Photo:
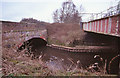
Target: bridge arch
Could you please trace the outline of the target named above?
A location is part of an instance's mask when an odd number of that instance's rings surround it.
[[[46,47],[47,41],[46,42],[45,38],[41,37],[34,37],[30,39],[21,43],[18,47],[18,51],[20,51],[26,48],[32,47],[32,50],[35,50],[35,48],[39,48]]]
[[[108,69],[110,74],[118,74],[119,72],[119,66],[120,58],[120,54],[118,54],[118,55],[112,58],[109,64],[109,68]]]

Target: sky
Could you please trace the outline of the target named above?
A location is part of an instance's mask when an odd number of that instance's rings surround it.
[[[56,11],[54,10],[59,9],[64,1],[68,1],[66,0],[0,0],[0,8],[3,8],[1,9],[0,10],[1,14],[0,16],[0,20],[9,21],[19,22],[21,19],[26,18],[33,18],[41,21],[50,22],[52,23],[53,21],[52,17],[53,11]],[[112,6],[116,5],[119,0],[72,0],[77,7],[79,7],[81,5],[83,6],[84,10],[83,12],[86,13],[98,13],[107,9],[111,6]],[[86,16],[87,15],[83,15],[83,20]]]

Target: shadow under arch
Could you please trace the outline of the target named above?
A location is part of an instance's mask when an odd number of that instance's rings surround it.
[[[118,54],[118,55],[112,58],[109,64],[109,69],[108,67],[109,73],[110,74],[119,74],[119,68],[120,58],[120,54]]]
[[[33,37],[35,38],[32,38],[22,43],[23,44],[19,46],[17,50],[20,51],[26,48],[31,48],[31,51],[33,51],[38,48],[41,48],[46,47],[47,43],[47,41],[43,38],[37,37]]]

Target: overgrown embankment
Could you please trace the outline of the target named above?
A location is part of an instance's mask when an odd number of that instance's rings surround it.
[[[56,73],[49,70],[40,59],[35,59],[31,60],[31,57],[28,57],[28,54],[25,54],[27,50],[23,50],[23,51],[19,53],[20,52],[16,52],[16,48],[14,44],[17,44],[19,38],[5,37],[5,35],[3,35],[3,39],[4,39],[2,43],[3,45],[2,44],[3,50],[3,54],[2,58],[3,64],[2,71],[3,69],[3,74],[7,76],[26,76],[24,75],[31,76],[52,76],[50,75],[55,76],[83,76],[87,75],[92,76],[97,74],[87,72],[87,71],[82,70],[81,72],[81,70],[70,72],[72,71],[65,72],[61,72],[61,71]],[[50,44],[55,44],[68,46],[72,46],[74,40],[78,40],[82,41],[84,37],[85,33],[84,31],[80,29],[79,25],[75,24],[64,24],[54,23],[52,24],[51,24],[47,26],[48,32],[48,40]],[[11,30],[13,29],[8,29]]]
[[[85,34],[86,34],[81,28],[80,30],[80,25],[78,24],[70,24],[56,23],[52,23],[54,24],[49,24],[51,25],[47,26],[48,32],[48,41],[50,44],[54,44],[68,46],[73,46],[73,41],[75,40],[79,40],[81,43],[83,39]]]

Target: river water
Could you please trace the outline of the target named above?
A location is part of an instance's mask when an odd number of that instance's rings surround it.
[[[50,70],[55,71],[69,71],[83,68],[85,69],[92,64],[96,62],[99,62],[95,59],[94,58],[95,55],[100,55],[104,60],[108,58],[110,58],[111,54],[110,56],[106,55],[108,54],[104,52],[104,55],[103,53],[99,53],[95,52],[97,53],[85,52],[81,53],[77,52],[71,52],[62,50],[56,49],[49,47],[44,47],[46,48],[42,49],[42,52],[40,48],[38,48],[37,53],[40,54],[40,57],[39,57],[45,64]]]

